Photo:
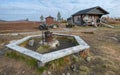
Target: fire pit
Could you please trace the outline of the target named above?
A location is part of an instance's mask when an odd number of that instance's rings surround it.
[[[36,35],[28,36],[15,42],[9,43],[11,44],[6,45],[7,47],[12,49],[13,50],[26,55],[31,57],[37,60],[38,60],[38,64],[39,66],[43,66],[46,63],[53,60],[66,56],[71,54],[81,52],[79,51],[84,51],[89,48],[91,47],[83,40],[78,36],[73,35],[61,34],[53,33],[55,34],[51,33],[53,32],[47,31],[45,33],[44,31],[44,36],[42,35]]]

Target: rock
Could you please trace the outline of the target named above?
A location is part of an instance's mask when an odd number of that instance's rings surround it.
[[[116,41],[118,41],[118,39],[114,37],[112,37],[110,38]]]
[[[39,61],[36,63],[38,63],[38,67],[42,67],[46,65],[45,64]]]
[[[76,65],[72,64],[74,65],[70,65],[72,66],[70,67],[73,72],[75,72],[77,69]]]
[[[59,41],[58,40],[54,40],[50,42],[44,42],[44,45],[47,45],[51,47],[51,48],[55,48],[60,45]],[[43,41],[40,41],[39,44],[42,45],[43,43]]]
[[[53,41],[49,43],[50,47],[55,48],[60,45],[59,41],[57,40],[53,40]]]
[[[66,75],[70,75],[69,71],[67,74],[66,72]]]
[[[48,71],[48,75],[52,75],[50,71]]]
[[[33,40],[29,40],[28,44],[29,46],[33,46],[34,44],[34,40],[32,39]]]
[[[42,45],[43,43],[43,41],[39,41],[39,45]]]
[[[21,72],[17,72],[16,75],[19,75],[20,73]]]
[[[22,71],[22,73],[25,73],[25,71]]]
[[[62,75],[65,75],[65,73],[62,73]]]
[[[3,48],[1,49],[0,50],[0,57],[5,56],[3,55],[7,52],[5,51],[8,50],[8,48]]]
[[[57,28],[56,24],[55,26],[54,24],[53,28]]]
[[[87,56],[85,60],[88,62],[92,61],[91,60],[91,57],[88,56],[88,58]]]

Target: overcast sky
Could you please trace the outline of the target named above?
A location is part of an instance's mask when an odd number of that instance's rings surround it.
[[[103,8],[109,12],[110,13],[109,16],[116,17],[120,17],[120,0],[0,0],[0,19],[7,20],[17,20],[22,19],[29,18],[29,20],[39,21],[40,18],[39,18],[42,14],[45,17],[50,15],[54,17],[56,17],[56,16],[58,12],[59,11],[60,11],[63,18],[67,18],[74,13],[80,10],[93,7],[98,6],[102,7]]]

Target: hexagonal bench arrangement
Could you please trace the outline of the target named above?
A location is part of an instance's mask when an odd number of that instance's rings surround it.
[[[24,38],[14,42],[9,43],[11,44],[6,45],[7,47],[13,50],[26,55],[31,57],[39,61],[38,63],[40,67],[41,66],[44,65],[46,63],[56,59],[61,58],[68,55],[82,51],[86,50],[87,49],[91,47],[83,40],[78,36],[74,35],[60,34],[56,34],[58,33],[54,34],[54,35],[63,36],[74,37],[78,44],[79,45],[71,47],[63,49],[62,49],[55,51],[43,54],[39,53],[29,49],[19,46],[19,44],[20,44],[25,41],[31,38],[37,37],[38,36],[42,36],[40,35],[36,35],[28,36]]]

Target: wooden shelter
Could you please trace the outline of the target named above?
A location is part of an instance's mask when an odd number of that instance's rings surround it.
[[[55,22],[53,17],[49,16],[47,17],[46,18],[46,24],[50,25],[53,24],[55,23],[53,22]]]
[[[107,11],[102,8],[98,6],[96,7],[95,7],[83,10],[79,11],[74,14],[69,18],[67,20],[68,22],[73,24],[80,25],[98,25],[96,24],[100,23],[100,18],[104,15],[109,14]]]
[[[45,19],[45,24],[49,25],[50,26],[54,24],[58,24],[60,23],[56,21],[54,17],[50,16],[49,16],[45,18],[46,20]]]

